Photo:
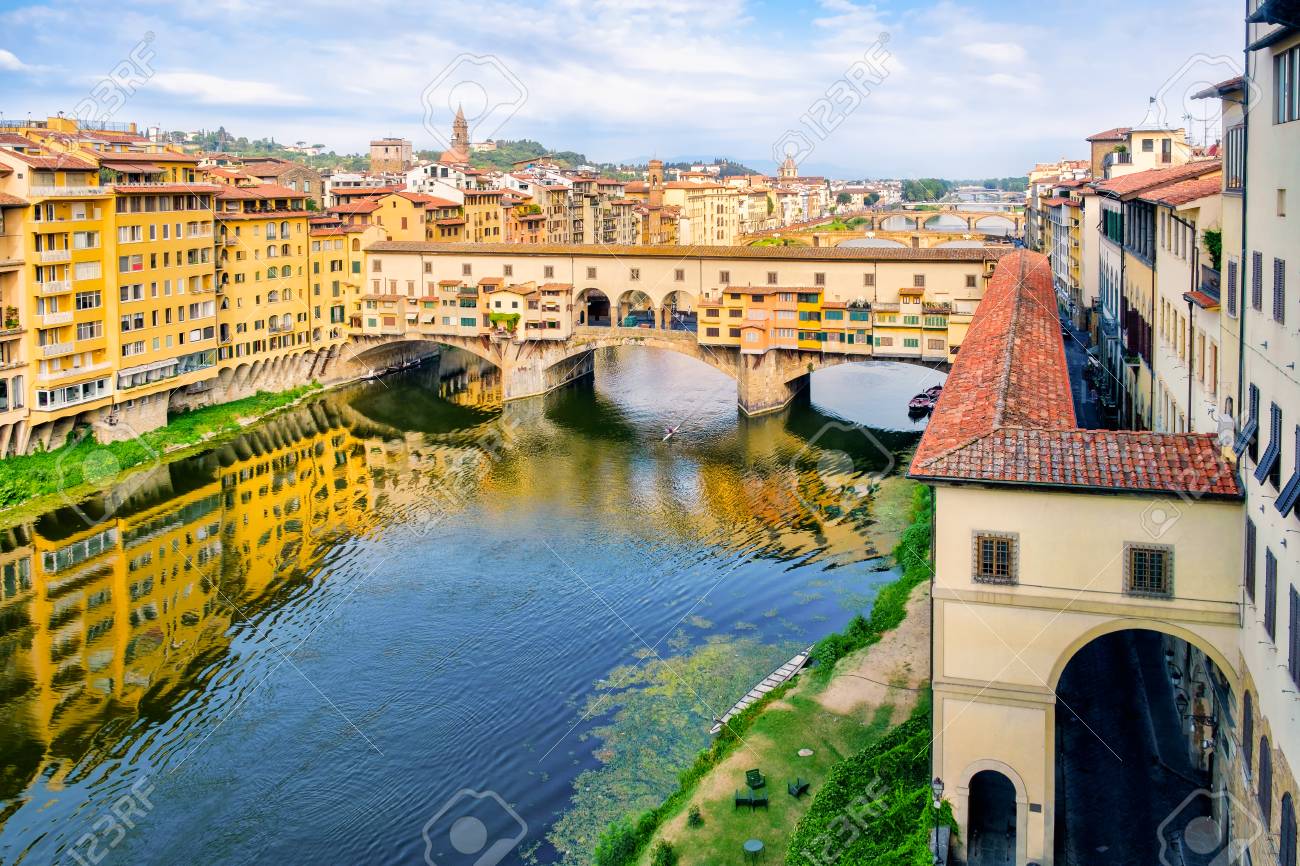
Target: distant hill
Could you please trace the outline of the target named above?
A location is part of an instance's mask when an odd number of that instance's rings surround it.
[[[521,139],[512,141],[496,141],[496,150],[484,151],[476,151],[471,154],[470,163],[473,167],[486,169],[509,170],[516,162],[546,156],[565,167],[573,167],[589,164],[587,157],[583,154],[571,151],[553,151],[536,141],[528,139]],[[417,158],[435,160],[440,156],[440,151],[418,151]]]

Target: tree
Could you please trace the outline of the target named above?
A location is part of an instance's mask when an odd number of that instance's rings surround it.
[[[852,196],[846,192],[841,192],[837,195],[836,200],[837,204],[842,205],[848,205],[852,200]]]

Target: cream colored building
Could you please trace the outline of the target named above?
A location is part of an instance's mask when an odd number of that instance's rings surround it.
[[[943,780],[965,842],[987,833],[1006,834],[1015,866],[1056,863],[1057,810],[1057,686],[1075,654],[1099,637],[1137,628],[1162,634],[1169,659],[1208,658],[1209,677],[1227,693],[1238,694],[1241,682],[1237,651],[1242,610],[1237,577],[1243,547],[1235,529],[1241,516],[1240,490],[1213,437],[1077,429],[1049,265],[1042,255],[1026,251],[1007,255],[998,265],[911,466],[911,477],[936,486],[933,598],[934,775]],[[1209,737],[1216,749],[1231,750],[1227,741],[1198,720],[1219,713],[1219,726],[1228,722],[1212,691],[1188,704],[1194,716],[1189,739]],[[1171,500],[1177,502],[1178,520],[1152,517]],[[990,813],[999,816],[997,825],[980,826]]]
[[[677,181],[664,184],[664,204],[680,208],[679,244],[698,246],[725,246],[734,244],[740,231],[738,204],[740,194],[734,188],[711,182]]]

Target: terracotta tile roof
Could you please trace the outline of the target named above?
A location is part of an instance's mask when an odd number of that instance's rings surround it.
[[[1117,196],[1132,198],[1150,189],[1216,172],[1222,172],[1222,163],[1218,160],[1200,160],[1176,166],[1146,170],[1095,183],[1094,187],[1100,192]]]
[[[340,226],[332,227],[317,227],[309,229],[309,236],[313,237],[334,236],[339,236],[345,234],[345,230]]]
[[[337,196],[365,196],[380,195],[388,193],[403,191],[403,187],[396,185],[389,186],[369,187],[349,187],[345,186],[332,188],[331,193]]]
[[[112,189],[120,194],[149,194],[164,193],[173,194],[178,193],[182,194],[215,193],[220,197],[229,187],[223,184],[185,183],[149,183],[147,184],[129,184],[113,185]]]
[[[1188,203],[1195,200],[1220,193],[1222,189],[1222,178],[1218,175],[1209,177],[1200,177],[1159,187],[1140,197],[1144,201],[1158,202],[1176,206]]]
[[[1082,430],[1077,429],[1049,259],[1032,251],[1016,251],[1003,257],[978,308],[913,461],[909,476],[923,480],[1040,486],[1141,493],[1191,493],[1200,496],[1236,498],[1241,495],[1232,467],[1223,459],[1215,435],[1166,434],[1131,431]]]
[[[1131,131],[1130,127],[1117,127],[1089,136],[1086,140],[1090,142],[1097,141],[1109,141],[1124,140]]]
[[[363,199],[355,201],[337,205],[328,209],[329,212],[338,213],[370,213],[380,208],[379,202],[368,199]]]
[[[1215,84],[1196,93],[1192,94],[1192,98],[1197,99],[1213,97],[1220,97],[1229,93],[1240,90],[1244,87],[1244,78],[1241,76],[1236,76]]]
[[[250,186],[238,187],[226,185],[220,185],[219,198],[233,200],[287,198],[306,198],[306,194],[275,184],[255,184]]]
[[[66,153],[51,153],[47,151],[35,154],[25,153],[9,149],[3,149],[0,153],[13,157],[35,168],[58,170],[78,170],[82,171],[95,170],[98,166],[94,163]]]
[[[25,206],[29,203],[21,198],[4,192],[0,192],[0,207],[16,207]]]
[[[1220,299],[1201,290],[1193,290],[1183,294],[1184,299],[1188,300],[1203,309],[1210,310],[1216,310],[1220,308]]]
[[[373,252],[403,252],[457,255],[549,255],[687,258],[789,260],[904,261],[953,261],[976,262],[995,261],[1008,253],[1008,248],[970,247],[895,248],[879,247],[687,246],[478,243],[439,243],[424,241],[379,241],[366,248]]]

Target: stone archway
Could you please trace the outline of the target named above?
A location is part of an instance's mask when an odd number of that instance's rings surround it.
[[[653,301],[647,293],[637,289],[631,289],[623,292],[619,295],[615,313],[615,323],[618,327],[655,328],[659,327],[657,308]]]
[[[1027,804],[1023,792],[1023,783],[1018,787],[1011,777],[1016,774],[1007,767],[991,767],[975,771],[962,787],[967,798],[966,852],[968,866],[1002,866],[1009,862],[1017,862],[1023,842],[1023,818],[1019,813]]]
[[[697,331],[697,314],[696,309],[697,299],[693,293],[678,289],[668,292],[664,297],[661,304],[659,314],[659,328],[666,330],[674,330],[687,331],[693,333]]]
[[[597,327],[608,327],[612,325],[614,312],[610,298],[599,289],[590,286],[578,293],[574,300],[575,324],[580,326]]]

